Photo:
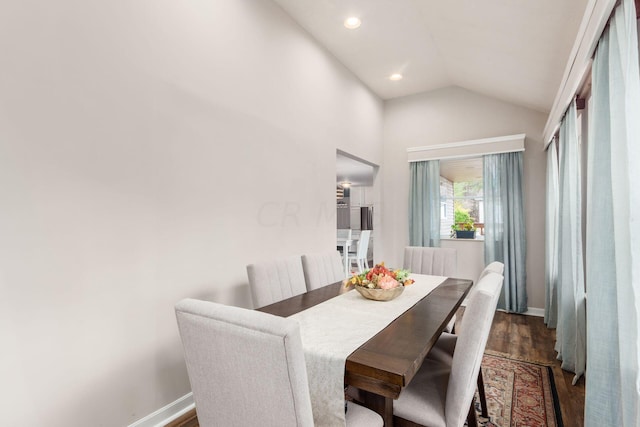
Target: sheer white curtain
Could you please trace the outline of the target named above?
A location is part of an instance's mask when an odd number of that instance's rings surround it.
[[[561,368],[575,373],[574,384],[584,372],[586,352],[586,319],[582,233],[582,219],[580,153],[578,139],[575,100],[569,107],[561,123],[559,142],[559,181],[560,185],[559,208],[559,237],[558,252],[559,256],[557,293],[558,299],[558,315],[556,333],[556,350],[562,362]]]
[[[557,280],[558,258],[558,243],[559,189],[558,158],[555,137],[547,149],[546,203],[545,246],[545,287],[546,291],[545,310],[545,315],[544,320],[548,327],[555,328],[557,324]]]
[[[640,109],[640,79],[635,8],[633,0],[624,0],[616,10],[598,45],[592,71],[592,127],[588,155],[588,169],[586,270],[588,298],[588,354],[586,378],[585,426],[640,426],[640,238],[638,234],[640,219]]]
[[[409,234],[411,246],[429,246],[436,247],[440,246],[440,164],[438,160],[410,162],[409,218]]]

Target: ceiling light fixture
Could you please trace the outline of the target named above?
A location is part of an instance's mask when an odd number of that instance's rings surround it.
[[[359,28],[361,24],[361,20],[357,17],[348,17],[344,22],[344,26],[348,29],[355,29]]]
[[[351,186],[351,182],[345,181],[340,183],[340,186],[344,188],[349,188]]]
[[[396,73],[389,76],[390,81],[391,80],[394,81],[398,81],[403,79],[403,78],[402,74]]]

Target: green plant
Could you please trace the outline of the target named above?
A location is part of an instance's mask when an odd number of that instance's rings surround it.
[[[460,206],[456,206],[455,208],[454,215],[454,222],[457,223],[464,223],[473,222],[468,209],[466,209]]]
[[[474,222],[472,218],[469,218],[467,221],[463,222],[457,222],[451,225],[451,229],[453,232],[458,231],[474,231],[475,229]]]

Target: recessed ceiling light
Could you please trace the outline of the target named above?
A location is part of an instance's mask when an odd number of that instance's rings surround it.
[[[357,17],[348,17],[344,22],[344,26],[349,29],[355,29],[359,28],[361,24],[361,20]]]
[[[396,73],[389,76],[390,81],[391,80],[394,81],[398,81],[403,79],[403,78],[402,74]]]

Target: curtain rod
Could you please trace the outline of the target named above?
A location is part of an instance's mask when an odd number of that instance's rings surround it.
[[[559,123],[566,111],[567,107],[583,86],[589,75],[592,62],[592,56],[617,3],[615,0],[590,0],[577,35],[572,52],[566,67],[565,73],[543,132],[543,151],[547,147],[553,137],[559,129]],[[640,0],[634,0],[635,3],[640,3]]]
[[[604,26],[597,39],[588,65],[586,71],[585,71],[577,88],[575,97],[577,110],[583,110],[586,106],[586,100],[579,96],[585,92],[585,86],[589,84],[588,80],[591,75],[592,60],[595,55],[595,47],[597,46],[597,42],[601,37],[609,23],[618,6],[622,5],[622,0],[617,0],[613,6],[605,22]],[[564,112],[560,116],[560,118],[554,127],[553,132],[544,143],[544,150],[546,150],[547,146],[552,142],[553,138],[558,138],[561,118],[566,114],[566,107]],[[640,21],[640,0],[634,0],[634,3],[636,11],[636,19]],[[549,125],[549,122],[551,118],[551,114],[550,114],[543,138],[547,135],[546,129]]]
[[[586,108],[586,100],[585,98],[581,98],[580,95],[576,95],[575,99],[576,105],[576,110],[582,110]],[[554,133],[551,139],[548,144],[546,144],[545,149],[546,151],[546,147],[552,142],[554,138],[559,138],[559,125],[558,128]],[[566,115],[566,110],[565,113]]]
[[[589,58],[575,91],[576,95],[576,106],[579,111],[585,108],[585,100],[579,97],[583,93],[585,86],[590,82],[586,81],[590,78],[593,57],[594,57],[597,44],[614,14],[617,7],[621,5],[623,0],[616,0],[609,11],[606,15],[606,19],[601,19],[602,27],[592,42]],[[550,143],[553,137],[557,137],[559,133],[559,122],[566,112],[567,105],[560,113],[556,111],[563,91],[565,90],[569,80],[571,80],[571,71],[564,82],[564,86],[558,93],[554,103],[554,107],[549,115],[548,120],[543,133],[544,151]],[[640,0],[634,0],[634,4],[636,11],[636,19],[640,21]],[[597,0],[593,0],[594,6],[589,20],[589,22],[595,13]],[[579,52],[577,52],[572,64],[571,69],[574,66]],[[587,29],[582,35],[581,45],[584,40]],[[554,124],[552,117],[558,117]],[[591,23],[590,21],[587,27],[592,24]]]

